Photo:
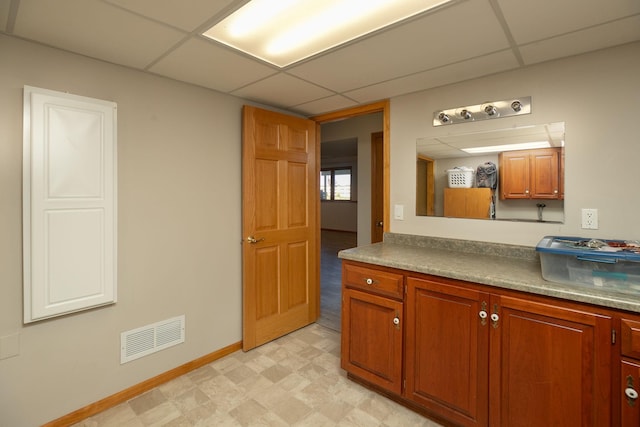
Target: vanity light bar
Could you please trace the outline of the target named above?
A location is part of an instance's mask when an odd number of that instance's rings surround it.
[[[433,126],[437,126],[484,120],[527,114],[531,114],[531,96],[516,98],[507,100],[493,101],[475,105],[435,111],[433,115]]]

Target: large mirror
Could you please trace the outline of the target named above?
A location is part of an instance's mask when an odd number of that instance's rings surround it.
[[[488,131],[417,139],[417,157],[416,215],[499,220],[563,223],[564,219],[564,151],[565,129],[564,122],[560,122]]]

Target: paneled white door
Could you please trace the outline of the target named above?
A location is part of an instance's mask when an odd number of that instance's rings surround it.
[[[24,91],[23,219],[24,249],[24,323],[116,302],[117,259],[116,160],[116,103],[26,86]]]

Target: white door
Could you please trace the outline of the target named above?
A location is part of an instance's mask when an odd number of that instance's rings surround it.
[[[24,238],[24,319],[25,323],[115,302],[116,298],[116,105],[112,102],[103,101],[25,86],[24,93],[23,216]]]

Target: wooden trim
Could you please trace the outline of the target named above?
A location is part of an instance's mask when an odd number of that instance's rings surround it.
[[[375,103],[364,105],[310,117],[310,119],[315,121],[320,124],[378,112],[383,112],[383,206],[384,210],[383,215],[383,228],[384,232],[390,231],[390,135],[390,100],[384,100]]]
[[[214,352],[193,360],[175,368],[107,397],[43,425],[42,427],[61,427],[71,425],[126,401],[158,386],[219,359],[236,351],[241,350],[242,346],[242,342],[237,342]]]

